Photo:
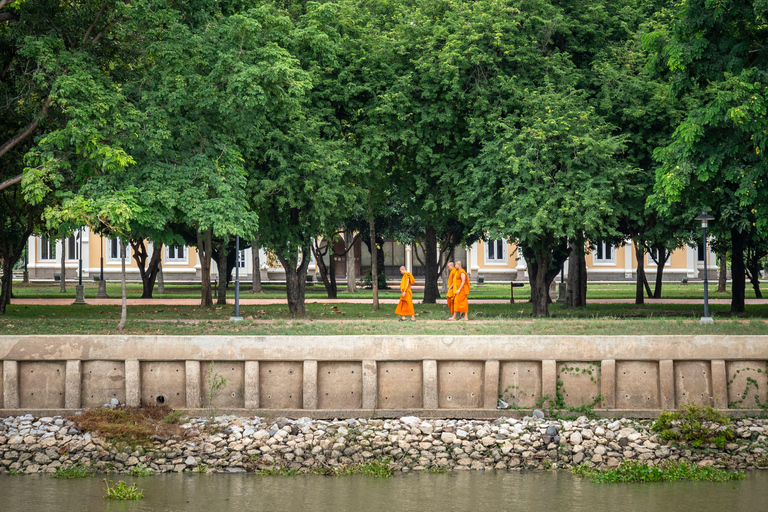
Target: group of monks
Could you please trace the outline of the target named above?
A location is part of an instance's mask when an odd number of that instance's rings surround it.
[[[469,277],[467,273],[462,267],[462,262],[448,262],[449,275],[447,283],[448,289],[446,297],[451,316],[446,320],[453,321],[459,320],[468,321],[468,296],[470,289]],[[412,286],[415,282],[415,277],[401,265],[400,270],[402,277],[400,286],[401,296],[395,312],[400,317],[400,321],[405,321],[408,316],[415,322],[415,313],[413,302]]]

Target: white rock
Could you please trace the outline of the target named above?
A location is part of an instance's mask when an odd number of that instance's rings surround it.
[[[582,436],[580,432],[577,431],[572,433],[569,439],[570,443],[574,445],[580,445],[582,441]]]

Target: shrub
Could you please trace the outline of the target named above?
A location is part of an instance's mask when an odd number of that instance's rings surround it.
[[[722,448],[728,441],[734,438],[733,432],[729,425],[730,419],[718,411],[708,406],[702,406],[690,404],[682,407],[678,412],[663,411],[658,420],[654,422],[651,428],[654,432],[659,432],[662,439],[680,441],[687,443],[694,447],[698,447],[705,443],[714,443],[718,448]]]

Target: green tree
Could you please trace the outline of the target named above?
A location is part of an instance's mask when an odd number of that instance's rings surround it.
[[[656,193],[652,197],[657,208],[663,212],[672,204],[681,202],[695,208],[708,208],[717,219],[712,224],[712,235],[731,240],[732,303],[730,311],[737,313],[744,310],[745,284],[745,242],[753,228],[762,236],[768,228],[768,161],[765,152],[768,141],[768,43],[768,4],[760,0],[728,0],[717,2],[692,0],[671,8],[672,17],[668,29],[661,28],[643,39],[645,46],[655,54],[654,69],[668,78],[672,92],[693,105],[685,119],[678,125],[669,144],[657,150],[655,156],[662,164],[656,175]]]

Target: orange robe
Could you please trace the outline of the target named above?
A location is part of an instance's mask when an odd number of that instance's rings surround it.
[[[469,282],[469,277],[465,270],[461,268],[454,277],[454,289],[455,293],[454,304],[454,311],[460,313],[468,313],[468,295],[470,287]],[[463,287],[461,285],[461,275],[467,276]]]
[[[415,312],[414,310],[412,294],[412,286],[415,282],[415,278],[410,272],[406,272],[403,276],[400,284],[401,296],[400,300],[395,311],[396,315],[409,316],[413,316]],[[405,291],[405,296],[401,293]]]
[[[447,281],[447,287],[448,289],[446,295],[447,303],[449,307],[450,314],[453,315],[454,311],[454,303],[455,295],[454,286],[455,276],[457,272],[455,268],[450,271]]]

